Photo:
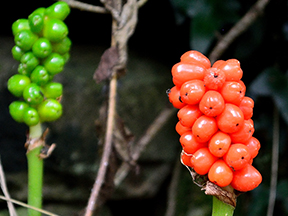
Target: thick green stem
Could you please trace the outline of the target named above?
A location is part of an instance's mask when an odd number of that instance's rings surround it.
[[[234,207],[232,207],[232,206],[225,203],[221,201],[214,196],[213,197],[213,203],[212,216],[233,216],[234,211]]]
[[[43,160],[39,156],[42,146],[38,146],[27,153],[28,171],[28,205],[30,205],[41,209],[42,207],[42,196],[43,174]],[[29,128],[29,138],[32,139],[36,139],[41,138],[42,134],[41,124],[40,123],[36,125]],[[41,213],[37,211],[30,209],[28,209],[28,216],[41,216]]]

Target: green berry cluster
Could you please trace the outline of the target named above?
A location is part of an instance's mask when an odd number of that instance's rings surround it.
[[[14,59],[20,62],[18,69],[18,73],[10,77],[8,81],[8,89],[15,97],[23,97],[24,100],[13,101],[9,106],[9,110],[12,117],[15,121],[31,126],[38,124],[40,122],[48,122],[57,120],[62,114],[62,106],[59,101],[62,94],[62,84],[57,82],[53,82],[53,77],[62,71],[69,58],[69,52],[71,45],[71,41],[68,36],[68,28],[63,20],[70,14],[70,8],[66,2],[60,1],[46,8],[41,7],[32,12],[27,19],[19,19],[12,24],[12,30],[14,37],[15,45],[12,49],[12,54]]]

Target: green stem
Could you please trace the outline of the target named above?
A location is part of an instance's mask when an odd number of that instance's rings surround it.
[[[27,153],[28,171],[28,205],[30,205],[41,209],[42,207],[42,196],[43,174],[43,159],[39,158],[40,151],[42,147],[43,146],[40,146],[33,149]],[[41,138],[42,134],[41,124],[39,122],[38,124],[29,128],[29,138]],[[37,211],[30,209],[28,209],[28,216],[41,216],[41,213]]]
[[[213,197],[213,203],[212,216],[233,216],[234,211],[234,207],[232,207],[232,206],[225,203],[221,201],[214,196]]]

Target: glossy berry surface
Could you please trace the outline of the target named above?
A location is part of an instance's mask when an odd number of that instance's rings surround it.
[[[221,159],[220,159],[213,163],[213,164],[209,170],[208,175],[209,180],[219,186],[222,187],[228,186],[231,182],[233,178],[233,172],[225,162]]]
[[[24,110],[30,106],[25,102],[21,101],[16,101],[12,102],[9,106],[9,112],[12,118],[16,121],[20,123],[24,121],[23,120]]]
[[[225,106],[225,102],[222,96],[219,92],[211,90],[205,93],[199,103],[199,108],[202,113],[207,116],[214,117],[215,117],[223,112]]]
[[[195,104],[199,103],[205,93],[206,89],[205,88],[204,82],[200,80],[191,80],[186,82],[181,86],[180,93],[181,99],[184,103],[189,104]]]
[[[57,100],[53,99],[48,99],[39,104],[38,109],[39,116],[41,120],[42,121],[46,121],[48,122],[57,120],[62,114],[62,106]]]
[[[9,78],[7,85],[8,89],[14,96],[18,97],[22,96],[24,90],[26,86],[30,84],[31,83],[30,78],[24,75],[18,74],[16,74]]]
[[[247,146],[243,144],[232,144],[227,152],[224,156],[223,158],[224,160],[227,164],[230,167],[234,170],[239,170],[245,167],[249,162],[251,158],[251,156],[249,150]]]
[[[262,177],[260,173],[256,168],[249,164],[247,164],[243,169],[235,171],[233,174],[233,179],[231,183],[231,186],[235,189],[239,191],[244,192],[252,190],[256,188],[262,181]]]
[[[192,127],[192,133],[194,134],[195,138],[198,142],[208,142],[212,136],[216,133],[218,129],[217,124],[215,118],[210,117],[203,115],[196,120]]]
[[[210,152],[208,148],[200,148],[192,155],[191,162],[194,169],[198,174],[203,175],[207,174],[208,173],[210,168],[217,159],[217,157],[213,156]]]

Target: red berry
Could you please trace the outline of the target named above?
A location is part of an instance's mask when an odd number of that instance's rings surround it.
[[[218,68],[221,64],[225,62],[224,60],[218,60],[215,62],[214,63],[212,66],[212,68]]]
[[[225,105],[224,99],[223,98],[219,92],[212,90],[208,91],[203,95],[203,96],[199,104],[199,108],[201,112],[207,116],[214,117],[215,117],[220,114],[221,114],[224,109]]]
[[[223,157],[224,160],[227,164],[230,167],[234,170],[238,170],[241,169],[248,164],[251,158],[251,156],[249,150],[247,146],[243,144],[232,144],[227,152]]]
[[[178,121],[175,127],[176,132],[181,136],[182,134],[188,131],[192,131],[192,128],[190,127],[186,127],[182,125],[180,121]]]
[[[261,146],[259,140],[257,138],[253,137],[251,137],[245,144],[248,148],[252,159],[256,157],[258,154],[258,152]]]
[[[204,75],[206,72],[206,68],[204,67],[205,66],[192,64],[184,63],[181,62],[174,65],[171,70],[173,79],[173,83],[180,88],[181,88],[182,84],[190,80],[198,79],[203,81]]]
[[[239,191],[244,192],[250,191],[256,188],[262,181],[262,177],[258,170],[251,165],[249,164],[247,164],[243,169],[235,171],[233,174],[233,179],[231,183],[231,185],[234,189]]]
[[[198,117],[200,117],[202,114],[198,107],[199,106],[193,105],[186,105],[178,111],[177,115],[179,120],[183,126],[191,128]]]
[[[221,70],[225,73],[226,77],[226,81],[238,81],[242,78],[243,74],[243,72],[240,66],[240,62],[238,60],[234,59],[230,59],[217,66],[217,68]]]
[[[231,144],[231,139],[229,135],[220,131],[219,131],[213,135],[210,140],[208,144],[209,151],[215,156],[218,157],[222,157],[228,150]]]
[[[167,90],[167,93],[169,100],[175,108],[180,109],[186,105],[186,104],[181,101],[180,98],[180,89],[177,87],[175,86],[171,88],[172,89]]]
[[[198,64],[202,65],[207,69],[211,67],[211,63],[209,59],[206,56],[199,52],[194,50],[190,50],[192,51],[188,51],[181,56],[181,62],[183,62],[193,64]]]
[[[245,96],[242,100],[239,105],[239,107],[243,113],[244,117],[244,119],[250,119],[253,115],[254,102],[252,98]]]
[[[191,162],[194,169],[199,175],[203,175],[207,174],[210,168],[217,159],[218,158],[213,155],[212,155],[208,149],[209,148],[200,148],[192,155]]]
[[[208,142],[211,137],[216,133],[218,129],[216,121],[214,118],[203,115],[202,115],[195,121],[192,127],[192,132],[198,142]]]
[[[183,150],[187,153],[191,154],[195,153],[198,149],[205,147],[207,147],[207,143],[201,143],[196,140],[191,131],[187,131],[189,132],[186,132],[181,136],[179,140],[182,146]]]
[[[181,153],[181,160],[182,164],[186,165],[187,166],[192,167],[193,166],[191,162],[192,154],[189,154],[183,151]]]
[[[220,89],[223,85],[226,79],[225,77],[225,73],[222,71],[216,68],[209,68],[205,74],[204,78],[204,82],[205,86],[207,89],[216,90]]]
[[[204,82],[201,80],[191,80],[186,82],[181,86],[180,92],[181,98],[181,99],[184,103],[189,104],[197,104],[202,98],[205,93],[205,89]]]
[[[223,187],[228,186],[231,182],[233,178],[233,173],[232,171],[222,159],[219,159],[212,165],[208,173],[208,177],[210,181],[221,187]]]
[[[240,82],[232,81],[226,81],[223,85],[220,92],[222,95],[225,101],[225,102],[234,104],[238,106],[243,99],[245,95],[245,89],[242,84],[238,83]]]
[[[244,143],[248,141],[252,136],[255,130],[254,127],[254,123],[252,119],[248,119],[250,120],[244,120],[244,123],[242,127],[236,132],[230,134],[230,136],[233,144],[234,143]]]
[[[244,116],[240,108],[233,104],[226,103],[223,112],[216,118],[217,120],[217,124],[220,130],[226,133],[232,133],[237,131],[241,128],[244,123]]]

